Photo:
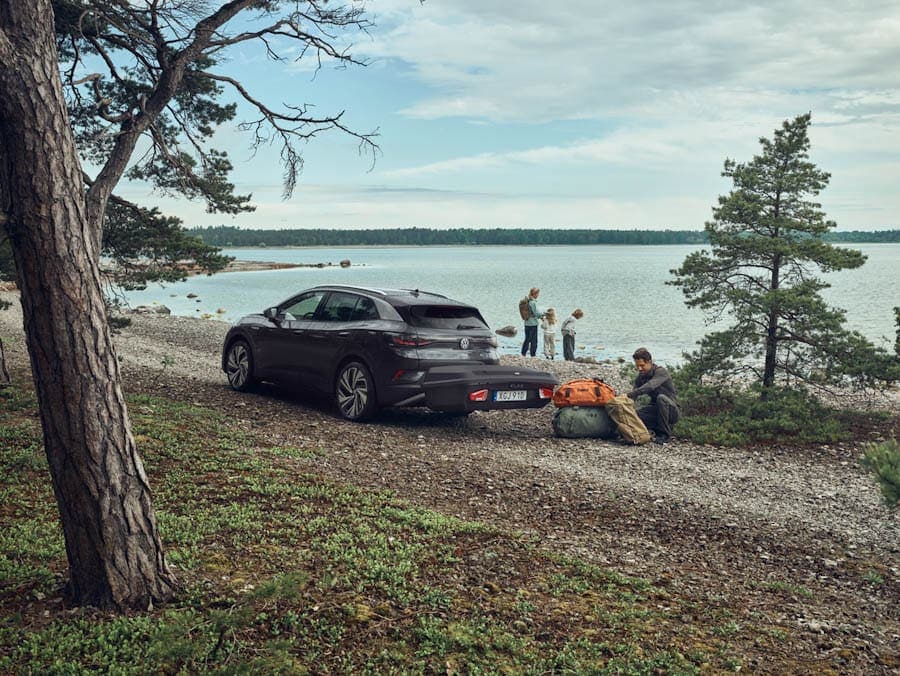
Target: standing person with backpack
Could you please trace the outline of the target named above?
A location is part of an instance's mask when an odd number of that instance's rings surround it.
[[[652,403],[637,410],[637,414],[650,432],[655,432],[655,444],[666,444],[673,434],[673,427],[680,417],[680,407],[677,400],[675,387],[670,375],[665,367],[654,364],[650,352],[645,348],[638,348],[632,356],[638,373],[632,390],[626,395],[633,400],[643,394],[649,395]]]
[[[567,361],[574,361],[575,335],[576,335],[575,324],[578,319],[582,318],[584,313],[581,308],[576,308],[568,318],[562,323],[561,330],[563,337],[563,347],[564,359]]]
[[[536,356],[538,340],[538,327],[542,314],[539,309],[536,302],[540,292],[539,288],[535,287],[530,289],[529,294],[519,302],[519,308],[520,314],[524,321],[524,340],[521,351],[522,356],[526,356],[526,353],[530,353],[531,358]]]

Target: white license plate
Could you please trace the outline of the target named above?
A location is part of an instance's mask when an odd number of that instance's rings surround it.
[[[527,399],[527,390],[521,390],[507,391],[503,390],[494,392],[494,401],[523,401]]]

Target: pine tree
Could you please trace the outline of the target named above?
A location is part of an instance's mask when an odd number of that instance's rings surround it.
[[[699,374],[752,374],[763,386],[763,394],[780,379],[795,378],[806,382],[835,383],[849,378],[861,385],[898,378],[897,360],[859,334],[844,328],[845,311],[827,306],[819,293],[829,285],[814,276],[815,269],[825,272],[861,267],[866,259],[860,251],[828,245],[823,237],[837,225],[828,219],[814,198],[827,186],[830,176],[808,160],[810,113],[784,122],[772,139],[760,138],[762,152],[747,163],[725,160],[723,175],[733,180],[733,190],[719,199],[711,221],[704,225],[711,247],[691,253],[674,273],[676,280],[668,282],[682,289],[688,306],[703,309],[711,322],[730,317],[734,323],[728,328],[708,334],[688,360]]]

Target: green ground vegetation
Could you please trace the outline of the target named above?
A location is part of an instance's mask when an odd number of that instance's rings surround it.
[[[865,465],[873,472],[879,484],[885,503],[891,507],[896,507],[900,502],[900,446],[895,437],[883,442],[870,444],[866,448],[862,460]]]
[[[33,393],[20,386],[0,391],[0,628],[0,673],[305,673],[690,673],[737,669],[754,655],[774,668],[795,628],[768,617],[742,614],[740,604],[702,603],[673,590],[668,583],[638,579],[545,549],[532,538],[420,508],[385,492],[373,492],[323,480],[309,473],[320,448],[274,446],[213,411],[152,396],[129,397],[134,430],[152,485],[162,539],[183,588],[175,601],[161,608],[122,615],[66,606],[60,595],[66,572],[64,545],[48,476]]]
[[[872,435],[890,435],[895,433],[899,421],[886,412],[866,412],[849,409],[836,409],[825,405],[805,388],[772,387],[765,398],[760,396],[761,385],[755,385],[742,389],[729,384],[707,385],[691,364],[668,369],[676,386],[682,415],[675,429],[677,436],[700,443],[739,447],[782,443],[798,446],[837,443],[868,438]],[[638,373],[632,363],[625,363],[619,373],[630,383]],[[650,402],[645,395],[636,402],[639,407]]]
[[[779,444],[806,445],[829,444],[869,438],[868,435],[887,433],[895,426],[895,420],[886,412],[867,412],[834,409],[823,404],[806,390],[781,387],[771,387],[764,398],[760,394],[763,387],[756,385],[743,389],[702,385],[686,380],[677,370],[675,377],[682,406],[682,418],[676,426],[676,434],[700,443],[708,443],[725,446],[741,446]]]

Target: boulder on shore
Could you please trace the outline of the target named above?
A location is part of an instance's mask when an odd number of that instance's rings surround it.
[[[171,311],[167,306],[159,304],[161,305],[141,305],[134,307],[131,311],[132,314],[148,314],[167,315],[171,315]]]
[[[508,337],[512,337],[516,336],[517,332],[517,328],[511,325],[508,325],[503,327],[496,330],[495,333],[499,335]]]

